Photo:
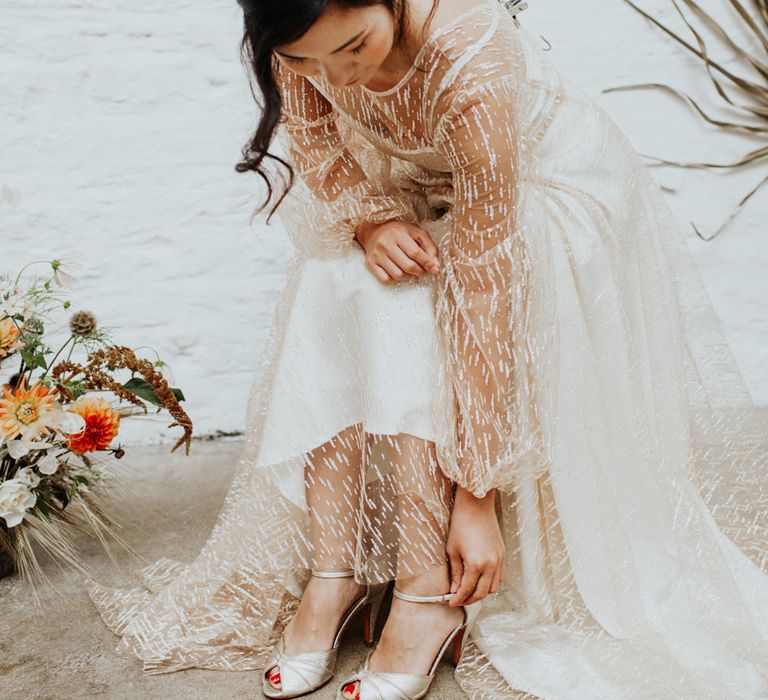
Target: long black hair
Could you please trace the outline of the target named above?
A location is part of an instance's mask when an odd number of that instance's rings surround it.
[[[268,205],[274,194],[269,172],[264,166],[265,159],[272,159],[288,170],[288,184],[268,214],[267,223],[293,184],[294,172],[289,162],[267,151],[281,117],[281,97],[273,69],[273,52],[276,47],[298,40],[331,7],[350,9],[379,5],[385,6],[392,16],[395,24],[394,47],[400,47],[408,31],[408,0],[237,0],[244,12],[244,33],[240,48],[241,60],[248,74],[250,90],[256,102],[261,108],[261,118],[254,133],[242,150],[242,161],[235,165],[236,172],[255,171],[267,185],[267,198],[255,213],[259,213]],[[424,28],[425,33],[437,6],[435,0]],[[263,105],[256,95],[255,82],[263,98]]]

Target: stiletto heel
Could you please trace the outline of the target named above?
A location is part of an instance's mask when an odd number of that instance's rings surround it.
[[[419,674],[370,671],[369,660],[373,650],[369,651],[359,669],[345,679],[337,689],[336,700],[345,700],[343,693],[346,687],[352,687],[359,682],[357,699],[375,697],[380,700],[418,700],[426,695],[435,676],[439,663],[449,649],[452,650],[451,659],[454,665],[458,665],[465,646],[469,638],[468,634],[482,606],[482,600],[462,607],[464,617],[463,622],[453,629],[445,639],[434,658],[427,674]],[[399,591],[395,586],[393,596],[413,602],[447,602],[456,594],[450,593],[428,596],[419,596]]]
[[[331,648],[327,650],[290,655],[284,654],[284,639],[282,634],[264,667],[262,674],[262,692],[266,698],[293,698],[308,694],[328,683],[333,678],[340,641],[351,620],[358,614],[362,614],[363,634],[367,644],[371,646],[374,632],[375,616],[388,583],[366,584],[366,592],[352,604],[342,616],[336,631]],[[321,571],[312,569],[311,574],[316,577],[333,578],[353,576],[355,571]],[[276,689],[270,680],[271,674],[280,687]]]
[[[453,645],[452,662],[454,666],[458,666],[463,650],[465,642],[464,641],[467,629],[465,627],[459,631],[453,641]]]
[[[373,608],[372,603],[368,602],[361,611],[363,628],[363,638],[366,645],[371,646],[373,642],[373,636],[372,613]]]
[[[373,646],[375,639],[375,628],[379,613],[387,590],[392,582],[387,582],[382,584],[376,584],[371,587],[372,591],[369,603],[366,604],[363,614],[363,636],[366,646]]]

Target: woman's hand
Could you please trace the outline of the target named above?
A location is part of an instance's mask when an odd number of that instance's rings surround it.
[[[402,280],[427,273],[435,274],[439,272],[438,248],[426,230],[412,224],[395,220],[391,220],[381,223],[364,223],[357,227],[355,237],[365,251],[365,266],[382,284],[389,285]]]
[[[469,604],[482,599],[490,593],[495,593],[504,577],[506,552],[495,510],[495,490],[491,490],[481,500],[464,488],[457,486],[456,495],[452,512],[447,547],[451,569],[451,592],[457,593],[447,604],[454,606]]]

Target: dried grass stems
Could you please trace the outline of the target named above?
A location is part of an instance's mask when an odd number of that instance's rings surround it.
[[[120,566],[110,546],[109,540],[116,542],[134,559],[140,559],[140,555],[117,530],[123,528],[109,513],[104,501],[104,495],[95,495],[83,489],[77,489],[66,507],[58,507],[52,498],[48,503],[49,515],[44,517],[33,511],[26,515],[23,527],[14,527],[9,531],[4,525],[0,527],[0,549],[4,549],[22,579],[29,582],[37,611],[44,611],[43,601],[49,594],[65,605],[70,603],[69,598],[54,585],[41,564],[34,548],[36,544],[60,566],[64,565],[87,577],[93,576],[93,569],[83,561],[75,542],[74,535],[80,533],[98,539],[112,562]]]
[[[604,89],[603,93],[644,88],[661,89],[670,92],[685,102],[705,121],[725,131],[765,140],[768,129],[768,63],[739,44],[712,16],[693,0],[681,0],[691,13],[717,37],[734,55],[737,70],[730,70],[712,58],[703,37],[675,1],[670,0],[693,36],[697,46],[690,43],[629,0],[624,1],[701,60],[715,90],[729,108],[736,111],[739,116],[739,121],[727,121],[711,116],[689,95],[665,83],[640,83]],[[754,16],[737,0],[726,0],[727,4],[732,8],[747,34],[755,38],[761,53],[768,53],[768,0],[751,0]],[[649,156],[662,164],[683,168],[709,169],[714,168],[729,169],[743,168],[755,163],[764,163],[768,158],[768,146],[764,143],[729,163],[693,162],[680,162]],[[704,240],[711,240],[729,224],[745,204],[768,180],[766,174],[752,190],[741,199],[733,210],[711,236],[705,238],[692,221],[696,234]],[[742,70],[758,74],[751,79],[738,74]],[[743,97],[737,101],[730,96],[729,90],[735,90]]]

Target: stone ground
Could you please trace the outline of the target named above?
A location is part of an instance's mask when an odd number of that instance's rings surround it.
[[[103,623],[82,584],[82,575],[60,570],[53,562],[44,561],[45,570],[54,585],[67,597],[64,604],[47,595],[44,614],[37,613],[29,593],[16,576],[0,579],[0,697],[4,700],[50,700],[90,698],[215,700],[237,698],[262,698],[258,673],[193,669],[158,675],[144,675],[136,658],[119,656],[113,651],[119,640]],[[137,495],[118,513],[127,541],[149,563],[165,555],[184,561],[192,560],[209,534],[228,488],[242,444],[234,440],[195,441],[187,458],[181,449],[170,455],[170,445],[130,447],[120,467],[133,475]],[[92,578],[107,585],[122,586],[137,585],[131,571],[140,565],[119,548],[113,548],[119,570],[110,560],[98,542],[83,536],[77,540],[84,563],[93,569]],[[351,630],[344,643],[338,670],[339,675],[351,671],[366,652],[358,626]],[[429,696],[448,700],[465,697],[453,679],[452,667],[443,661]],[[333,681],[310,697],[321,699],[333,698],[337,684]]]

